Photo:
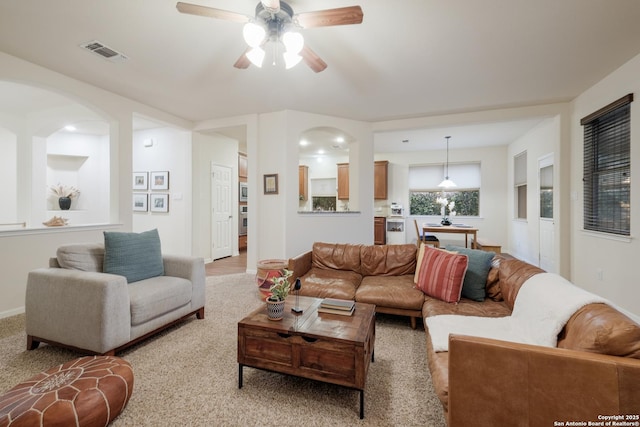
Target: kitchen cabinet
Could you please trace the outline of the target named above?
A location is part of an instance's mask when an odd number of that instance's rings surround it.
[[[248,176],[248,162],[247,157],[244,153],[239,153],[238,156],[238,176],[241,178],[247,178]]]
[[[337,163],[337,175],[338,197],[339,200],[349,200],[349,163]]]
[[[382,245],[386,244],[386,217],[374,217],[374,244],[378,245]]]
[[[376,161],[374,164],[374,200],[386,200],[388,197],[388,161]],[[349,200],[349,163],[338,163],[337,166],[338,184],[338,200]]]
[[[300,165],[299,168],[299,201],[308,201],[308,166]]]
[[[386,200],[388,196],[388,161],[376,161],[374,164],[374,200]]]

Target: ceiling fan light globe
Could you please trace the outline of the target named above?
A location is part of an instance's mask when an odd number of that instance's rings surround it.
[[[301,52],[304,46],[304,38],[300,32],[294,31],[286,31],[282,37],[282,42],[285,47],[287,52],[297,55]]]
[[[260,47],[256,47],[247,52],[246,55],[248,59],[249,59],[252,64],[260,68],[261,68],[264,60],[265,55],[265,51],[261,48]]]
[[[293,53],[288,51],[283,54],[283,55],[285,62],[285,68],[288,69],[292,68],[298,64],[302,59],[302,57],[296,53]]]
[[[250,47],[255,48],[260,46],[264,40],[266,35],[266,31],[264,27],[254,22],[249,22],[243,26],[243,37],[245,41]]]
[[[447,177],[438,185],[438,187],[443,188],[450,188],[457,187],[457,185]]]

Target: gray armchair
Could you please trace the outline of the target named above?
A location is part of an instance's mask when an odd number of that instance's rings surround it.
[[[25,300],[27,345],[28,350],[37,348],[40,342],[72,348],[87,353],[111,355],[177,322],[195,314],[198,319],[204,319],[205,291],[205,273],[203,258],[167,255],[162,255],[163,275],[128,283],[126,277],[115,274],[103,273],[104,244],[77,244],[64,246],[58,249],[57,258],[50,259],[50,267],[37,269],[29,273]]]

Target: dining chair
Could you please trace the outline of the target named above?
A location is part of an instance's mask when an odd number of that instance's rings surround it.
[[[423,234],[418,224],[417,219],[414,219],[414,223],[416,231],[417,237],[417,241],[416,243],[419,248],[420,243],[423,242],[438,248],[440,247],[439,240],[435,235],[429,234]]]

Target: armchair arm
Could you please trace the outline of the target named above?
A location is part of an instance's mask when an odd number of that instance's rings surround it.
[[[204,263],[204,259],[200,257],[196,257],[173,255],[163,255],[164,273],[165,276],[179,277],[191,281],[192,285],[192,295],[191,306],[194,311],[205,306],[205,289],[206,277]]]
[[[449,426],[484,425],[552,426],[555,422],[575,421],[592,422],[604,421],[598,416],[613,415],[640,415],[640,360],[578,351],[521,344],[475,337],[450,335],[449,343]]]
[[[293,272],[292,277],[295,281],[296,278],[301,277],[305,274],[311,269],[312,263],[312,251],[308,251],[288,260],[288,266],[287,268]]]
[[[25,301],[26,323],[26,331],[27,335],[91,351],[102,354],[128,342],[130,338],[130,303],[126,278],[118,275],[57,268],[42,268],[30,272],[28,276]]]

